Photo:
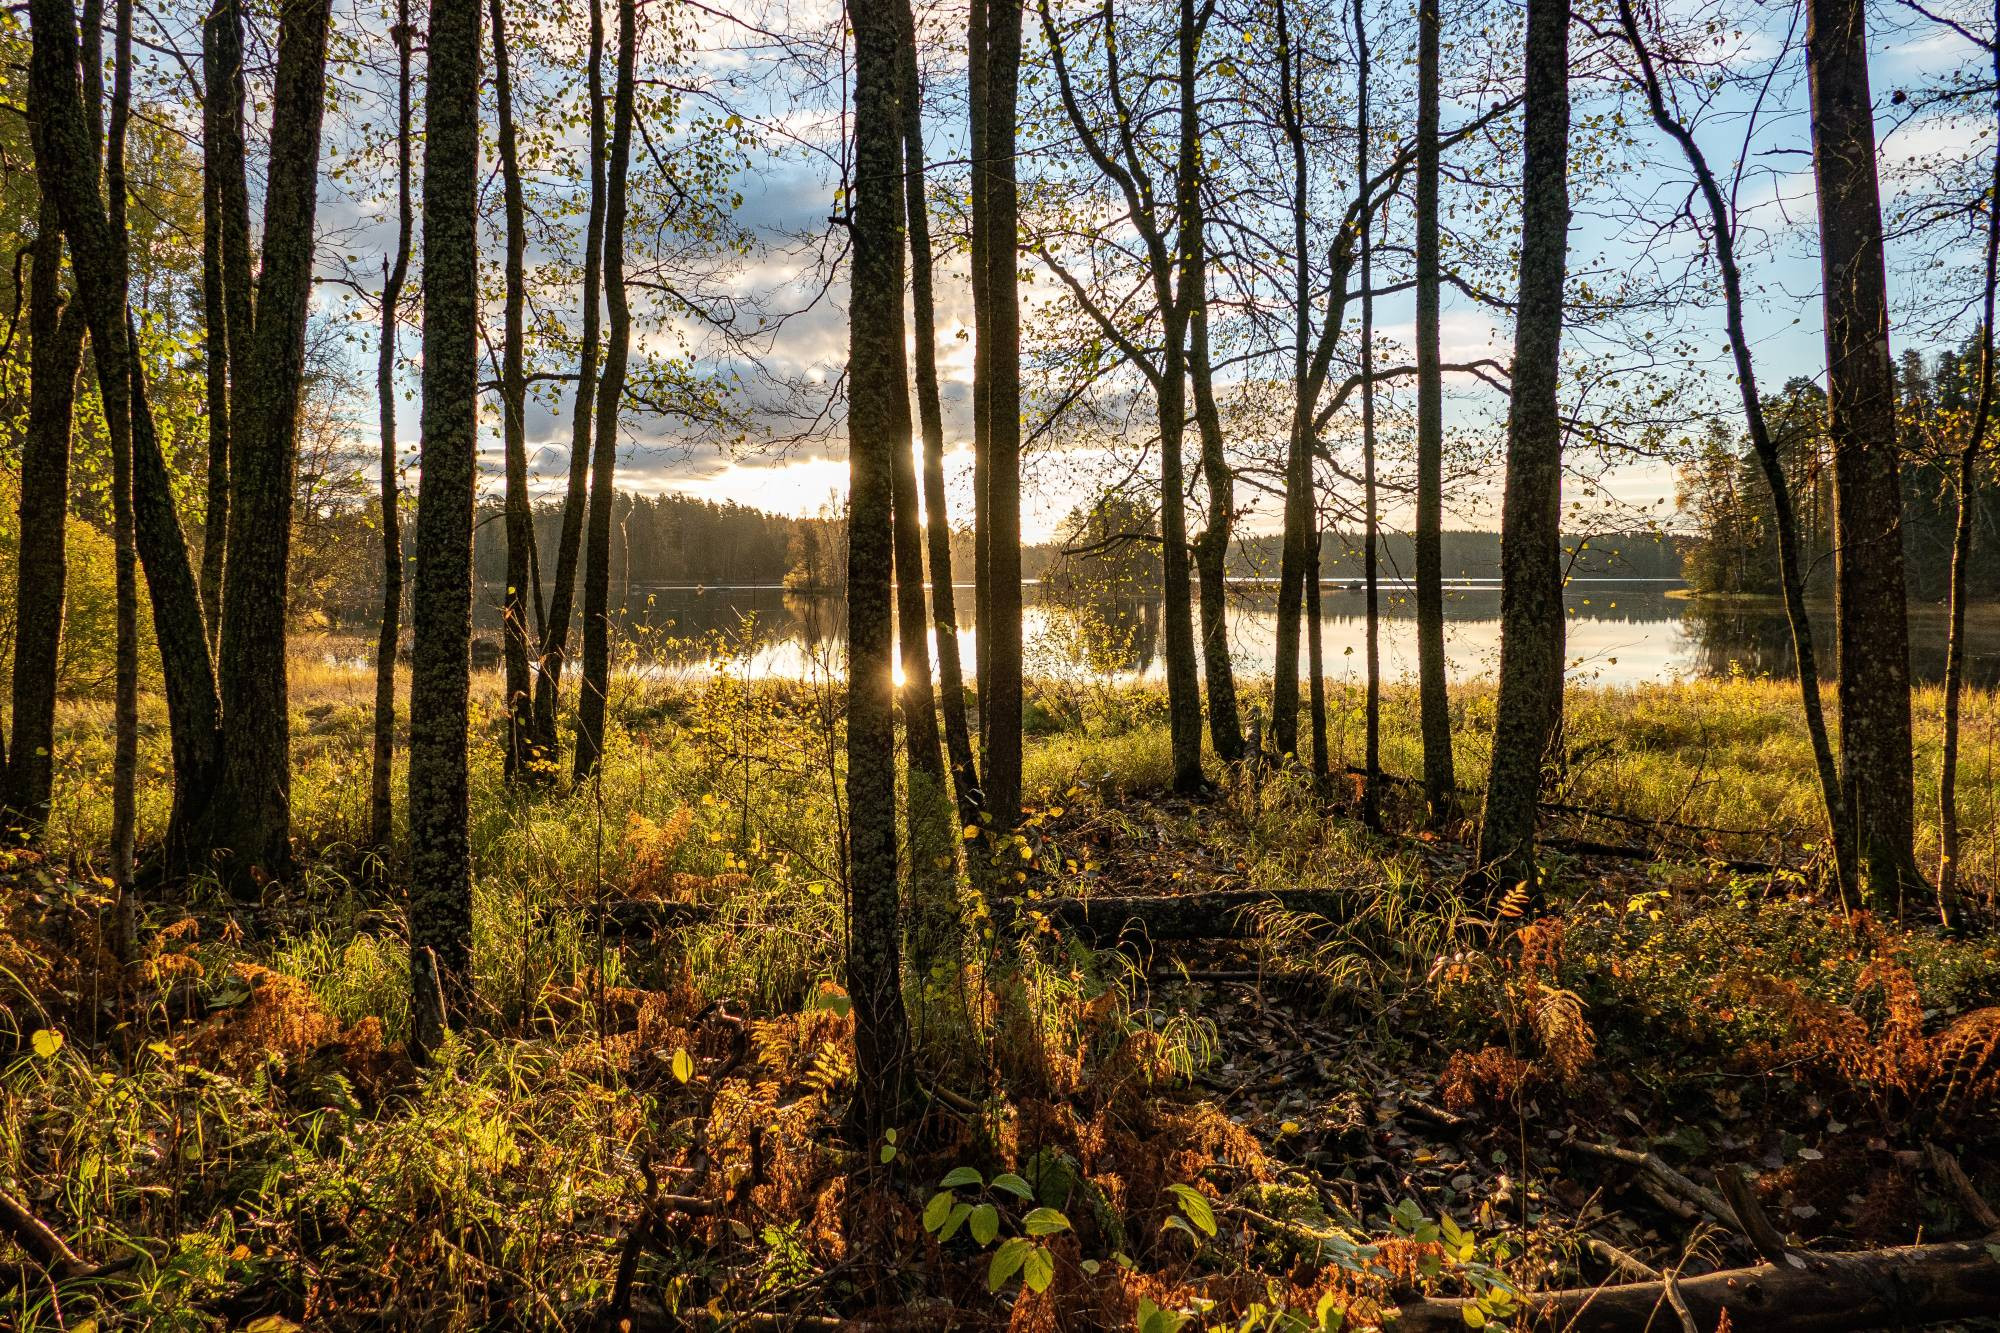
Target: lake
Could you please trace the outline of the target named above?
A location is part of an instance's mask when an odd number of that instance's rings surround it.
[[[1578,578],[1565,589],[1571,682],[1624,685],[1727,674],[1790,675],[1794,669],[1786,617],[1776,600],[1718,603],[1688,599],[1678,581]],[[837,596],[797,594],[776,586],[634,588],[624,602],[625,625],[643,663],[662,670],[684,669],[723,659],[750,676],[808,677],[840,668],[845,606]],[[1031,674],[1160,679],[1162,672],[1159,602],[1135,598],[1107,598],[1076,605],[1027,586],[1026,653]],[[1492,679],[1498,668],[1500,595],[1497,580],[1458,580],[1447,585],[1447,659],[1453,681]],[[1238,670],[1247,677],[1270,674],[1276,635],[1275,589],[1269,582],[1241,581],[1231,585],[1231,644]],[[1356,585],[1333,580],[1322,585],[1322,634],[1328,678],[1362,680],[1365,637],[1364,592]],[[1383,673],[1388,680],[1415,678],[1414,590],[1396,580],[1381,585]],[[1912,666],[1919,681],[1934,682],[1943,677],[1945,625],[1941,607],[1912,605]],[[2000,610],[1982,605],[1972,614],[1968,681],[1983,688],[2000,684]],[[958,594],[958,638],[969,678],[978,634],[969,585]],[[1834,646],[1831,606],[1813,612],[1816,640],[1827,675],[1833,670]],[[481,595],[475,618],[482,638],[498,638],[498,588]]]

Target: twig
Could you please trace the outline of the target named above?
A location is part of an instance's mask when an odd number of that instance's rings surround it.
[[[1718,1185],[1736,1217],[1738,1227],[1750,1240],[1763,1258],[1774,1264],[1791,1262],[1790,1248],[1765,1213],[1742,1167],[1734,1164],[1717,1165],[1714,1172]]]
[[[1934,1142],[1926,1142],[1924,1151],[1933,1173],[1955,1193],[1961,1205],[1972,1219],[1989,1233],[2000,1232],[2000,1216],[1980,1193],[1955,1157],[1946,1149]]]
[[[1739,1229],[1741,1224],[1726,1200],[1720,1195],[1692,1181],[1655,1154],[1611,1145],[1598,1144],[1579,1139],[1570,1139],[1567,1144],[1573,1149],[1602,1158],[1622,1162],[1641,1169],[1666,1189],[1730,1229]]]
[[[58,1278],[69,1278],[89,1272],[92,1266],[80,1259],[63,1238],[10,1194],[0,1190],[0,1227],[41,1267]]]

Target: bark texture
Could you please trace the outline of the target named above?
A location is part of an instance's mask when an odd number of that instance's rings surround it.
[[[38,830],[48,814],[53,779],[54,723],[66,576],[66,514],[74,399],[84,325],[78,302],[62,299],[62,231],[53,201],[46,193],[40,202],[29,287],[30,400],[20,468],[19,553],[15,594],[16,625],[11,686],[12,747],[7,761],[5,790],[0,792],[0,815],[22,832]]]
[[[468,828],[467,729],[470,679],[471,541],[477,441],[477,213],[480,25],[479,0],[432,0],[427,43],[426,154],[422,189],[424,286],[421,477],[417,521],[408,792],[413,1041],[418,1052],[430,1050],[470,993],[471,875]]]
[[[1559,543],[1562,430],[1557,395],[1570,205],[1566,172],[1570,113],[1568,82],[1569,0],[1529,0],[1526,24],[1523,217],[1502,530],[1502,645],[1494,743],[1481,831],[1479,862],[1502,876],[1502,886],[1535,880],[1534,832],[1544,756],[1559,715],[1564,634]]]
[[[1959,751],[1961,699],[1967,648],[1965,618],[1981,455],[1986,445],[1994,402],[1994,320],[1996,312],[1996,288],[2000,288],[2000,140],[1996,143],[1987,212],[1987,228],[1982,297],[1981,358],[1972,429],[1958,457],[1957,498],[1949,589],[1947,654],[1944,684],[1944,722],[1939,784],[1941,840],[1938,885],[1940,907],[1948,925],[1958,908],[1958,868],[1961,834],[1958,824],[1956,786]],[[1993,50],[1996,99],[2000,98],[2000,43]],[[1996,101],[1996,119],[2000,119],[2000,100]]]
[[[909,386],[904,372],[902,120],[897,92],[899,31],[894,0],[857,0],[851,7],[856,49],[849,381],[849,696],[847,738],[848,866],[847,979],[854,1012],[857,1079],[853,1126],[870,1147],[900,1119],[907,1079],[908,1029],[901,988],[901,918],[897,861],[890,576],[893,560],[894,453],[909,450]]]
[[[61,0],[39,0],[30,7],[33,35],[31,93],[36,103],[35,144],[42,186],[54,199],[69,249],[80,304],[89,330],[107,431],[113,451],[129,447],[133,463],[135,539],[148,582],[165,683],[175,769],[175,798],[167,839],[168,865],[175,864],[190,812],[199,809],[210,789],[219,746],[217,698],[196,584],[176,512],[172,490],[133,352],[135,342],[126,310],[126,276],[123,247],[109,217],[98,182],[102,128],[95,91],[87,99],[79,71],[78,31],[72,10]],[[95,39],[102,22],[99,6],[86,3],[82,68],[93,72],[102,68]]]
[[[1741,276],[1735,250],[1735,221],[1720,185],[1690,129],[1671,113],[1659,72],[1628,0],[1619,0],[1620,22],[1639,62],[1643,90],[1654,122],[1681,148],[1692,169],[1709,216],[1711,236],[1725,293],[1725,318],[1748,436],[1771,495],[1781,583],[1798,671],[1801,699],[1842,888],[1854,888],[1854,852],[1843,791],[1822,707],[1816,648],[1805,600],[1806,563],[1801,560],[1795,506],[1782,456],[1766,420],[1745,325]]]
[[[533,517],[528,493],[525,424],[524,328],[526,228],[525,207],[512,102],[512,81],[507,45],[504,0],[488,0],[495,65],[494,74],[506,228],[505,293],[501,379],[505,484],[506,584],[503,600],[503,657],[508,721],[503,773],[513,780],[544,759],[533,746],[533,699],[529,662],[537,645],[538,626],[530,624],[530,593],[540,600],[532,573],[535,565]]]
[[[899,93],[902,118],[906,207],[914,355],[913,366],[923,458],[922,479],[932,621],[936,630],[939,701],[943,718],[944,740],[960,822],[967,825],[976,821],[982,795],[966,715],[963,671],[959,648],[948,507],[943,464],[944,434],[936,357],[935,299],[922,132],[921,93],[917,70],[914,16],[905,2],[898,17],[907,17],[899,66]]]
[[[604,200],[605,125],[601,71],[604,39],[601,0],[591,0],[587,61],[590,202],[587,212],[578,370],[572,412],[570,466],[556,561],[556,574],[543,627],[535,689],[533,746],[546,758],[548,773],[555,773],[559,754],[557,715],[589,492],[593,422],[601,336],[600,319]]]
[[[974,55],[983,67],[983,131],[974,168],[985,184],[972,224],[984,233],[982,294],[987,308],[980,333],[988,342],[974,371],[985,375],[984,393],[977,393],[985,425],[983,511],[979,517],[985,528],[985,593],[978,633],[983,661],[980,689],[985,809],[997,827],[1011,828],[1020,815],[1022,760],[1022,603],[1020,549],[1020,341],[1017,255],[1018,193],[1016,161],[1017,113],[1022,21],[1021,0],[984,0],[983,48]]]
[[[245,884],[286,876],[291,868],[289,812],[290,765],[286,651],[289,558],[298,415],[304,380],[305,332],[313,283],[314,241],[330,0],[288,0],[281,12],[258,306],[248,359],[237,366],[231,412],[231,500],[217,669],[223,721],[222,776],[210,813],[208,841],[228,879]]]
[[[616,441],[629,352],[630,321],[625,284],[625,243],[628,167],[635,111],[636,11],[634,0],[620,0],[617,67],[606,200],[604,274],[609,328],[605,363],[598,387],[584,579],[583,649],[574,774],[579,782],[596,772],[602,758],[609,683],[609,621],[610,531],[615,495]]]
[[[1848,818],[1852,821],[1864,899],[1877,911],[1900,912],[1912,898],[1929,896],[1914,862],[1914,799],[1907,627],[1894,372],[1888,335],[1888,311],[1873,116],[1867,64],[1865,8],[1861,0],[1812,0],[1808,7],[1807,54],[1821,251],[1835,512],[1835,571],[1841,729],[1841,772]]]
[[[376,649],[370,820],[370,841],[376,849],[387,849],[393,838],[392,778],[396,730],[396,662],[400,634],[403,581],[403,557],[395,382],[401,298],[408,271],[412,225],[411,168],[411,58],[414,35],[410,28],[408,0],[399,0],[395,38],[398,48],[398,214],[394,254],[385,271],[378,350],[377,387],[383,587]]]
[[[1441,67],[1441,18],[1439,0],[1419,0],[1417,126],[1414,234],[1417,385],[1416,492],[1414,523],[1414,561],[1420,727],[1424,759],[1423,781],[1428,821],[1435,828],[1456,814],[1456,785],[1445,655],[1442,550],[1443,423],[1440,318],[1441,251],[1439,211]]]

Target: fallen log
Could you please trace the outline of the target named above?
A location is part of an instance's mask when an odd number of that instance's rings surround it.
[[[1699,1328],[1714,1329],[1726,1312],[1733,1327],[1763,1333],[1838,1333],[1881,1328],[1911,1328],[1951,1320],[1992,1314],[2000,1305],[2000,1265],[1986,1244],[1974,1242],[1912,1246],[1851,1253],[1792,1255],[1784,1265],[1767,1264],[1679,1278],[1673,1285]],[[1571,1333],[1634,1333],[1658,1325],[1671,1308],[1667,1280],[1529,1294],[1520,1298],[1522,1328],[1559,1328]],[[1408,1302],[1388,1327],[1398,1333],[1454,1333],[1467,1327],[1465,1312],[1472,1300],[1439,1298]]]

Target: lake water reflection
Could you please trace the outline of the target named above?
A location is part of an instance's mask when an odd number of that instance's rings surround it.
[[[1576,578],[1565,591],[1571,681],[1619,686],[1721,674],[1790,675],[1793,668],[1789,629],[1776,601],[1715,604],[1681,597],[1678,581]],[[807,677],[840,668],[846,618],[841,598],[763,587],[634,587],[623,605],[627,628],[645,664],[665,670],[693,668],[722,655],[753,676]],[[1159,603],[1133,597],[1060,602],[1031,584],[1025,597],[1028,670],[1042,674],[1103,673],[1146,680],[1162,676]],[[1447,587],[1447,657],[1453,681],[1475,681],[1497,675],[1500,603],[1496,581],[1459,581]],[[1331,581],[1323,585],[1321,616],[1326,673],[1333,680],[1362,678],[1365,596],[1357,585]],[[1276,635],[1275,590],[1269,583],[1232,584],[1231,644],[1239,670],[1248,677],[1270,674]],[[1413,593],[1406,583],[1385,583],[1381,589],[1383,671],[1389,680],[1413,679],[1416,665]],[[2000,684],[2000,613],[1982,606],[1971,617],[1968,682],[1985,688]],[[1912,664],[1919,681],[1940,680],[1944,661],[1944,617],[1939,607],[1911,607]],[[958,636],[969,675],[977,632],[969,585],[959,591]],[[1831,607],[1814,612],[1816,641],[1830,674],[1834,655]],[[498,592],[480,598],[476,617],[484,638],[497,637]]]

